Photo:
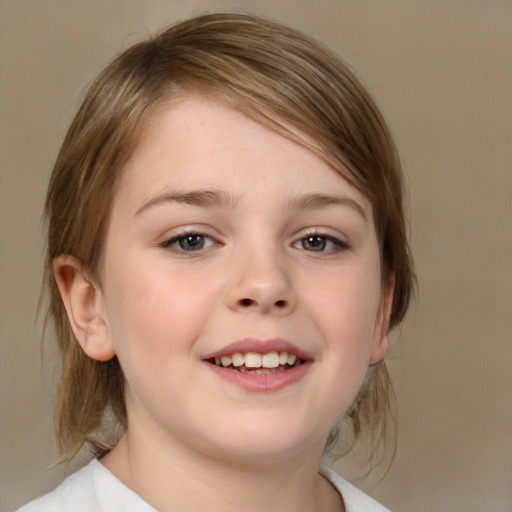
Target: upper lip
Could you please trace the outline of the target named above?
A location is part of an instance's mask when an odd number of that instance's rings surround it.
[[[273,352],[286,352],[294,355],[303,360],[312,360],[312,356],[292,343],[284,339],[278,338],[271,339],[245,338],[231,343],[213,352],[206,355],[203,359],[208,360],[219,357],[236,353],[247,353],[249,352],[263,354]]]

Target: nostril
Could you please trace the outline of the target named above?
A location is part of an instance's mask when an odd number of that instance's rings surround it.
[[[249,298],[242,298],[244,299],[240,299],[238,303],[241,307],[248,308],[259,304],[259,301]],[[285,300],[278,300],[274,302],[274,306],[278,309],[282,309],[287,307],[289,303]]]

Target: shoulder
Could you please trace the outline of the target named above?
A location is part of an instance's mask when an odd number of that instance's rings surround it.
[[[390,510],[385,507],[339,476],[334,470],[322,465],[320,468],[320,473],[329,480],[332,485],[338,490],[342,497],[346,508],[346,512],[390,512]]]
[[[93,477],[94,463],[97,461],[93,461],[69,477],[53,491],[29,503],[18,510],[17,512],[65,512],[71,510],[78,512],[86,511],[91,512],[100,511],[94,492]]]
[[[157,512],[153,508],[127,487],[111,473],[97,460],[93,460],[86,466],[69,477],[53,491],[25,505],[16,512],[118,512],[129,510],[133,512]]]

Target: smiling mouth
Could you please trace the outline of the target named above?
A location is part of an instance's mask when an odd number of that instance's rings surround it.
[[[287,352],[270,352],[261,354],[254,352],[241,353],[237,352],[230,355],[226,355],[209,359],[208,361],[218,367],[230,370],[238,371],[243,373],[259,375],[262,374],[270,374],[285,371],[303,364],[305,361],[294,354],[290,354]]]

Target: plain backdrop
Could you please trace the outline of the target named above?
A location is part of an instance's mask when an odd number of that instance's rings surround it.
[[[0,0],[0,91],[1,161],[0,184],[0,414],[0,510],[7,511],[55,486],[71,468],[51,467],[57,459],[52,436],[52,400],[57,371],[51,348],[41,353],[41,321],[35,319],[44,251],[41,212],[46,186],[58,148],[87,83],[122,49],[174,21],[196,14],[222,9],[246,10],[278,18],[323,40],[353,65],[377,99],[392,127],[408,174],[412,239],[419,281],[419,300],[400,333],[395,335],[389,361],[399,403],[399,442],[395,461],[386,477],[376,486],[374,480],[356,482],[394,511],[509,512],[512,508],[512,8],[511,0],[263,0],[259,1],[125,0]],[[336,466],[357,476],[357,461],[349,460]]]

